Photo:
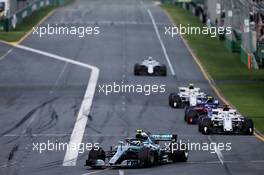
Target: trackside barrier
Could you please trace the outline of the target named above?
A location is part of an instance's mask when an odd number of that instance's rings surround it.
[[[45,7],[52,6],[62,6],[74,0],[36,0],[23,9],[14,14],[10,17],[6,18],[2,21],[0,21],[0,30],[1,32],[1,28],[7,32],[16,29],[17,25],[21,23],[24,19],[32,15],[32,13],[41,9]]]
[[[173,0],[162,0],[160,1],[164,4],[172,4],[173,2]]]
[[[0,31],[4,31],[5,27],[4,28],[5,24],[5,19],[1,19],[0,22]]]
[[[251,56],[249,52],[248,54],[248,70],[252,69],[251,68]]]
[[[74,0],[52,0],[55,1],[55,5],[58,6],[62,6],[67,4],[73,1]]]
[[[241,47],[241,62],[249,69],[247,70],[251,70],[253,67],[254,62],[252,61],[254,61],[254,57],[252,56],[255,56],[251,53],[247,52],[245,48]]]

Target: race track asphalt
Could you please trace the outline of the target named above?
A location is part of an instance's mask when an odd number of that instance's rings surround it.
[[[213,154],[208,151],[190,151],[190,156],[187,163],[172,164],[143,169],[108,169],[103,171],[93,170],[83,166],[89,152],[79,153],[76,167],[68,167],[62,166],[66,150],[56,151],[45,151],[41,154],[32,149],[32,144],[50,141],[55,142],[68,143],[87,87],[91,71],[69,63],[52,59],[46,56],[15,48],[0,61],[0,175],[35,175],[58,174],[72,175],[93,174],[127,174],[152,175],[169,174],[194,175],[198,174],[209,175],[250,175],[259,175],[264,174],[264,144],[253,136],[243,136],[221,135],[204,136],[198,132],[197,125],[188,125],[184,122],[182,109],[173,109],[168,106],[168,97],[170,92],[175,92],[179,86],[184,86],[193,83],[207,93],[215,95],[179,36],[172,38],[164,35],[164,27],[172,25],[169,19],[159,6],[149,0],[77,0],[73,3],[59,9],[41,25],[54,24],[65,26],[100,26],[100,35],[79,38],[75,36],[57,35],[40,37],[36,35],[30,35],[21,45],[69,58],[80,62],[96,66],[100,69],[98,85],[104,85],[116,83],[122,84],[155,85],[166,85],[166,92],[153,94],[148,96],[138,93],[117,93],[106,95],[100,92],[97,88],[83,138],[83,143],[98,143],[106,150],[117,143],[121,139],[134,136],[135,130],[140,128],[153,133],[176,133],[181,140],[197,143],[208,143],[212,142],[223,143],[231,143],[232,151],[223,151],[219,154]],[[150,56],[168,66],[168,77],[134,77],[133,72],[134,64]],[[167,61],[149,15],[148,10],[152,13],[176,76],[172,75]],[[0,43],[1,54],[9,50],[9,46]]]

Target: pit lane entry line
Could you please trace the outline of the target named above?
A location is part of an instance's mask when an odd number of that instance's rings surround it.
[[[82,141],[85,130],[86,125],[88,121],[88,116],[91,110],[92,103],[94,96],[96,88],[100,70],[97,67],[87,64],[73,60],[60,56],[46,52],[20,45],[14,45],[14,47],[24,50],[39,54],[45,56],[61,61],[86,68],[92,71],[90,77],[85,94],[82,101],[74,127],[72,132],[67,151],[66,150],[65,156],[63,162],[63,166],[76,166],[78,155],[79,148],[78,147]]]

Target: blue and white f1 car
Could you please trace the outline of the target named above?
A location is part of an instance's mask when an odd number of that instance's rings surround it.
[[[252,119],[243,117],[238,113],[236,109],[233,109],[228,106],[230,105],[223,105],[223,108],[219,108],[215,109],[212,110],[212,115],[207,117],[202,118],[199,123],[198,128],[198,130],[203,134],[207,134],[205,135],[212,134],[236,134],[253,135],[254,131],[254,124]]]
[[[185,113],[184,120],[189,124],[198,124],[200,120],[204,117],[212,116],[212,110],[218,108],[219,104],[219,101],[215,99],[212,96],[208,95],[206,97],[200,98],[197,101],[196,106],[187,106],[185,109]]]
[[[177,93],[171,93],[169,97],[169,105],[173,108],[183,108],[186,106],[196,106],[199,99],[206,97],[206,95],[205,93],[200,91],[200,88],[196,87],[195,88],[193,84],[190,84],[189,87],[179,87],[179,89]]]

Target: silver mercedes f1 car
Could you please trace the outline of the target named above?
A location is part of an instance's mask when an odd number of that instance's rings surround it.
[[[128,138],[123,141],[119,141],[118,145],[114,147],[111,147],[109,151],[105,152],[102,148],[96,149],[98,150],[92,149],[89,153],[88,158],[86,161],[86,166],[89,166],[93,168],[118,167],[123,167],[121,166],[130,167],[150,167],[156,165],[177,162],[186,162],[188,158],[188,148],[185,146],[177,144],[177,135],[167,134],[162,134],[154,135],[147,133],[142,130],[137,130],[135,138]],[[162,141],[165,144],[161,144]]]

